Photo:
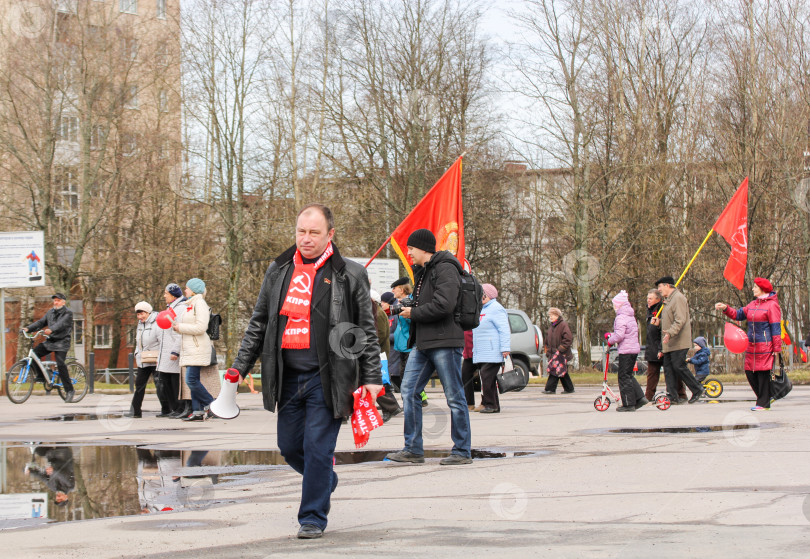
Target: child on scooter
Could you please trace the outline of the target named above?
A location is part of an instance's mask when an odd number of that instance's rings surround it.
[[[701,383],[710,375],[710,367],[709,363],[710,357],[710,351],[706,339],[701,336],[694,339],[694,347],[697,352],[690,358],[685,359],[687,362],[694,366],[696,380]]]

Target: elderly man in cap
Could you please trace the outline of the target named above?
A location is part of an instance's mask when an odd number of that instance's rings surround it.
[[[454,445],[450,455],[440,461],[441,465],[472,464],[469,411],[463,389],[461,372],[464,331],[454,317],[460,286],[461,264],[449,251],[436,251],[436,238],[428,229],[419,229],[410,234],[407,242],[408,252],[413,261],[415,288],[414,306],[403,308],[400,316],[411,320],[409,347],[413,348],[405,369],[401,388],[404,412],[404,448],[400,451],[387,454],[387,458],[393,462],[425,463],[422,433],[422,407],[419,393],[423,391],[434,370],[438,373],[451,413],[451,435]]]
[[[73,328],[73,314],[66,305],[66,296],[61,293],[55,293],[52,297],[53,307],[39,320],[22,329],[26,332],[42,329],[42,333],[48,336],[46,340],[35,347],[34,352],[40,359],[52,352],[57,365],[59,374],[66,396],[65,401],[71,403],[75,393],[65,362],[66,357],[71,345],[71,336]]]
[[[674,404],[679,402],[678,389],[678,381],[683,381],[693,394],[687,403],[692,404],[705,394],[705,389],[695,378],[686,364],[686,356],[692,344],[692,337],[689,306],[685,296],[675,286],[675,280],[670,276],[665,276],[656,281],[656,287],[664,297],[664,306],[659,316],[651,317],[650,324],[661,327],[662,340],[663,364],[667,391],[670,401]]]

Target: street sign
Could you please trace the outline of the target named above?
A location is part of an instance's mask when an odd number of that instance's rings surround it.
[[[23,231],[21,232],[0,232],[0,288],[15,288],[45,286],[44,236],[42,231]]]
[[[389,259],[377,258],[368,266],[367,271],[369,279],[371,283],[371,288],[381,294],[390,290],[390,285],[400,277],[399,265],[400,261],[397,259]],[[350,257],[348,259],[364,265],[368,261],[368,257],[358,258]]]

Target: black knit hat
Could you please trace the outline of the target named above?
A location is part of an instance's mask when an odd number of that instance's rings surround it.
[[[406,276],[400,278],[392,283],[390,287],[392,289],[398,286],[406,285],[410,283],[410,278]]]
[[[673,277],[669,276],[665,276],[660,278],[655,282],[655,284],[656,288],[659,284],[666,284],[673,285],[675,284],[675,280]]]
[[[407,246],[409,246],[420,249],[426,252],[432,253],[436,253],[436,239],[433,233],[427,229],[418,229],[412,232],[407,241]]]

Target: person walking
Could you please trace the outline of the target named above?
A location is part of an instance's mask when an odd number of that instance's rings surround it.
[[[479,367],[481,382],[482,406],[481,413],[500,413],[500,406],[496,375],[503,366],[505,359],[510,356],[511,346],[511,334],[507,312],[497,300],[498,290],[494,285],[487,283],[482,285],[483,290],[482,307],[479,326],[473,329],[473,363]]]
[[[692,343],[690,313],[687,298],[674,286],[675,280],[670,276],[665,276],[656,281],[656,287],[664,297],[664,307],[659,316],[654,316],[651,320],[651,324],[661,327],[662,339],[663,364],[668,397],[673,403],[678,401],[678,381],[682,380],[690,390],[692,395],[688,401],[689,405],[696,402],[705,394],[705,390],[702,386],[694,377],[688,367],[685,360]]]
[[[661,326],[652,324],[652,319],[663,305],[663,295],[656,289],[651,289],[647,295],[647,331],[645,351],[645,359],[647,363],[645,397],[648,401],[653,401],[660,378],[663,361],[663,355],[661,341]],[[671,402],[675,404],[687,402],[686,390],[683,381],[679,380],[677,384],[679,401]]]
[[[380,296],[376,291],[371,290],[371,295],[372,313],[375,317],[375,327],[380,345],[381,353],[386,355],[386,359],[390,354],[389,325],[388,317],[379,304],[381,301]],[[385,393],[377,396],[377,404],[382,413],[383,422],[386,423],[392,418],[403,411],[397,401],[392,386],[384,383]],[[390,365],[390,358],[387,363]],[[390,378],[390,368],[389,370],[389,380]]]
[[[635,318],[634,310],[629,301],[626,291],[622,290],[612,299],[613,306],[616,316],[614,320],[613,331],[608,338],[607,342],[608,346],[616,345],[618,354],[618,381],[622,405],[616,409],[620,412],[633,412],[649,403],[634,375],[634,366],[640,350],[638,325]]]
[[[56,292],[52,297],[52,306],[42,318],[22,329],[26,332],[42,329],[42,333],[49,337],[34,348],[34,352],[40,359],[52,352],[57,365],[57,370],[65,392],[65,403],[72,403],[75,393],[65,361],[67,354],[71,346],[71,336],[73,329],[73,313],[66,305],[66,298],[64,294]]]
[[[360,387],[375,400],[381,389],[380,349],[371,308],[368,276],[363,265],[343,259],[332,240],[335,233],[332,211],[324,205],[310,203],[299,212],[296,224],[295,245],[276,258],[267,269],[253,313],[231,370],[244,377],[261,356],[261,377],[264,408],[273,413],[278,406],[277,436],[279,449],[286,462],[303,477],[298,519],[300,526],[297,537],[303,540],[322,537],[331,507],[331,494],[338,486],[338,476],[333,470],[335,447],[342,420],[353,413],[353,392]]]
[[[461,371],[464,332],[455,317],[462,269],[460,262],[448,251],[436,251],[436,238],[429,229],[419,229],[412,232],[407,241],[408,253],[414,263],[413,269],[416,288],[413,307],[404,307],[400,316],[411,320],[409,346],[412,350],[407,362],[402,383],[402,396],[404,412],[404,446],[401,451],[389,453],[386,458],[394,462],[425,463],[422,433],[422,401],[420,395],[435,370],[438,374],[451,414],[451,437],[454,444],[449,456],[439,461],[441,465],[472,464],[470,421],[462,384]]]
[[[733,320],[747,320],[748,345],[745,354],[744,368],[747,379],[756,396],[756,405],[750,409],[754,411],[762,411],[769,410],[771,401],[770,380],[775,358],[782,350],[781,329],[781,309],[777,295],[770,281],[765,278],[756,277],[752,288],[755,299],[745,307],[734,309],[725,303],[717,302],[714,307]]]
[[[178,332],[171,328],[158,330],[159,352],[156,368],[158,374],[165,404],[158,417],[169,417],[174,418],[185,417],[191,414],[191,401],[180,401],[180,375],[181,371],[179,362],[182,338]],[[170,282],[164,289],[163,298],[167,309],[171,309],[178,317],[183,309],[182,304],[186,300],[179,285]]]
[[[156,391],[160,400],[161,394],[161,387],[156,370],[156,367],[160,344],[158,328],[156,322],[157,314],[149,303],[145,301],[141,301],[135,305],[135,311],[138,322],[136,333],[136,341],[134,355],[137,368],[135,380],[135,388],[129,412],[125,413],[125,417],[142,418],[142,405],[145,394],[146,386],[151,375],[155,379]]]
[[[212,342],[206,333],[210,316],[210,309],[204,298],[206,291],[204,280],[197,278],[192,278],[186,282],[185,294],[187,298],[185,309],[177,316],[172,328],[182,336],[181,343],[180,366],[186,368],[186,374],[185,379],[191,393],[192,413],[182,419],[186,421],[203,421],[209,417],[208,408],[214,398],[202,383],[200,379],[201,368],[209,366],[216,361]]]
[[[569,326],[563,318],[562,312],[559,308],[550,307],[547,314],[550,324],[545,337],[544,351],[547,358],[551,359],[555,352],[559,352],[561,358],[568,362],[573,359],[573,353],[571,349],[573,341],[573,336]],[[555,375],[549,374],[544,391],[545,394],[555,394],[558,382],[562,382],[564,393],[573,393],[575,389],[569,374],[565,373],[561,378]]]

